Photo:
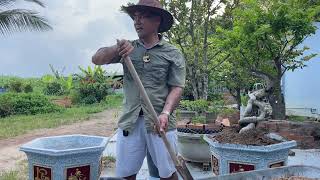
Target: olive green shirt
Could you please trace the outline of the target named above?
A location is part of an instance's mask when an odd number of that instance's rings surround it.
[[[186,74],[185,67],[185,61],[182,54],[178,49],[161,38],[159,42],[153,47],[147,50],[140,40],[135,40],[131,42],[134,47],[133,51],[130,55],[132,62],[141,80],[155,110],[158,115],[162,112],[164,106],[168,95],[172,86],[184,88],[185,84],[185,78]],[[148,132],[154,131],[154,124],[151,118],[151,114],[148,111],[137,86],[134,81],[126,65],[122,61],[124,72],[124,85],[123,83],[124,94],[123,111],[118,123],[118,128],[131,132],[138,117],[141,109],[143,110],[145,119],[145,126]],[[169,119],[168,130],[176,129],[176,121],[174,115],[170,115]]]

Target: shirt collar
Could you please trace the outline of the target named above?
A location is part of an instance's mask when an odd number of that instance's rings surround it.
[[[157,46],[163,46],[165,42],[165,41],[162,35],[160,34],[158,34],[159,40],[155,45],[150,48],[147,49],[151,49]],[[138,42],[141,46],[145,47],[143,43],[140,39],[138,39]]]

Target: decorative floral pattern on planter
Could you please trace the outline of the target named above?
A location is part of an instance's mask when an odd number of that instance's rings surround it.
[[[247,171],[255,170],[255,166],[251,164],[247,164],[234,162],[230,162],[232,163],[229,163],[229,173],[232,174],[230,173],[235,173]]]
[[[38,166],[33,166],[34,172],[34,180],[52,180],[52,173],[51,168]]]
[[[67,174],[67,180],[90,180],[90,165],[86,165],[88,166],[83,166],[77,167],[67,168],[66,172]]]
[[[219,175],[219,161],[217,157],[213,155],[211,157],[211,162],[212,170],[215,175]]]

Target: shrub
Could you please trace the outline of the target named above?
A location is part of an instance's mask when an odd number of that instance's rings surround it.
[[[192,123],[196,124],[197,123],[205,124],[206,122],[206,117],[201,115],[202,116],[196,116],[192,118]]]
[[[26,84],[24,88],[24,92],[27,93],[29,93],[33,92],[33,86],[32,88],[31,84]]]
[[[109,93],[110,85],[109,83],[97,83],[99,82],[92,83],[82,82],[84,83],[80,83],[79,87],[78,91],[79,90],[80,103],[89,104],[98,103],[102,101]]]
[[[104,101],[105,101],[106,104],[110,107],[116,107],[121,105],[123,100],[123,95],[121,94],[114,94],[106,96]]]
[[[10,81],[8,85],[7,83],[8,88],[10,92],[14,92],[18,93],[23,92],[23,84],[21,80],[12,80],[14,81]]]
[[[238,110],[233,108],[222,108],[219,113],[221,116],[226,117],[234,114],[238,112]]]
[[[79,82],[74,84],[74,89],[71,94],[73,102],[77,101],[75,102],[86,104],[100,103],[109,93],[110,95],[112,85],[118,79],[113,79],[113,77],[109,77],[106,75],[106,71],[101,68],[101,66],[95,66],[92,70],[91,66],[86,69],[79,67],[81,71],[81,73],[75,75],[75,79],[76,77],[78,81]]]
[[[64,94],[64,90],[62,85],[58,82],[54,81],[53,82],[47,83],[44,89],[44,94],[47,95],[52,95],[59,96]]]
[[[180,107],[185,110],[191,111],[195,111],[199,113],[201,113],[207,111],[209,108],[210,103],[208,101],[201,99],[199,100],[192,101],[186,100],[182,100],[180,103]]]
[[[40,94],[30,93],[8,93],[0,95],[0,116],[3,117],[11,115],[22,114],[31,115],[43,113],[48,113],[61,111],[61,108],[54,104],[50,102],[46,96]]]

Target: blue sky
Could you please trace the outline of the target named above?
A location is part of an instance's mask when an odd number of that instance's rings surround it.
[[[292,108],[314,108],[318,109],[318,113],[320,113],[320,23],[317,23],[318,30],[317,30],[316,34],[308,38],[303,44],[310,48],[306,53],[317,53],[318,55],[307,63],[307,67],[303,69],[298,69],[295,71],[286,73],[285,80],[285,95],[286,99],[287,107]]]
[[[46,4],[46,8],[42,8],[30,3],[20,1],[11,8],[24,8],[36,10],[43,16],[47,18],[53,27],[53,31],[36,33],[34,32],[18,32],[8,36],[0,36],[1,41],[0,46],[0,75],[12,75],[24,77],[38,77],[51,72],[49,66],[50,63],[56,68],[61,70],[65,66],[64,74],[78,72],[78,66],[85,66],[92,65],[91,58],[99,47],[109,46],[115,43],[117,38],[133,39],[137,38],[132,21],[127,15],[119,11],[121,5],[126,4],[130,0],[42,0]],[[121,65],[110,66],[108,69],[121,70]],[[132,0],[129,2],[136,2],[136,0]]]

